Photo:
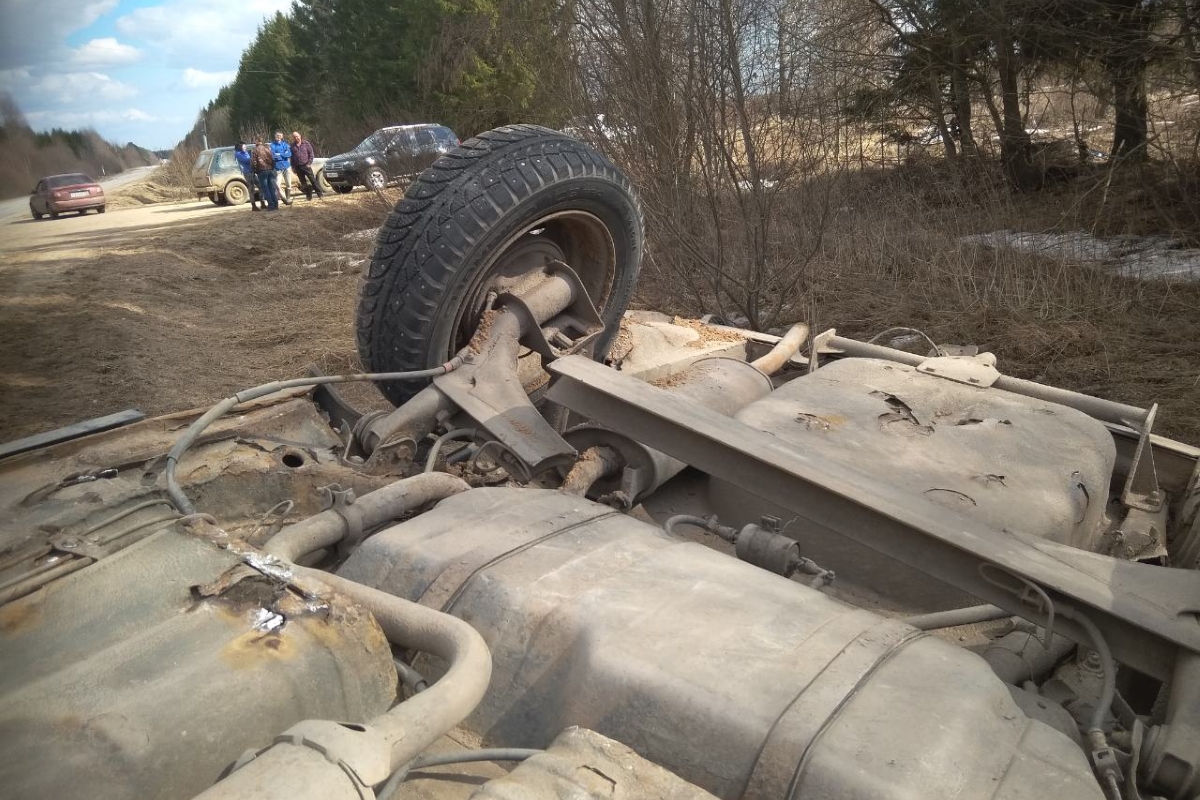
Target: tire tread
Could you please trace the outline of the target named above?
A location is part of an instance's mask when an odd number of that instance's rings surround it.
[[[380,229],[373,254],[360,279],[356,321],[357,348],[364,366],[373,372],[420,368],[431,363],[438,299],[463,268],[463,255],[512,209],[531,196],[565,180],[591,177],[613,183],[633,198],[640,238],[642,213],[628,179],[606,157],[562,133],[534,125],[510,125],[479,134],[438,159],[411,184]],[[385,396],[398,405],[421,388],[409,383],[381,384]],[[619,302],[625,304],[635,276],[630,276]]]

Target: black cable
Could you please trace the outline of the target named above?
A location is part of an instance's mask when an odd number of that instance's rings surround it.
[[[377,381],[412,380],[434,377],[456,370],[463,362],[462,357],[456,356],[446,363],[434,368],[404,372],[370,373],[310,377],[271,382],[239,392],[217,403],[185,430],[168,453],[165,472],[166,490],[169,497],[183,515],[195,514],[195,507],[179,486],[175,476],[176,467],[183,455],[207,427],[238,405],[285,389],[357,381],[373,380]]]

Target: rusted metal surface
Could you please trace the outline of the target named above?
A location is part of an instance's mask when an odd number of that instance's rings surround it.
[[[1103,531],[1115,450],[1110,436],[1102,425],[1077,410],[965,383],[931,375],[905,365],[858,358],[833,362],[810,375],[791,382],[738,413],[738,420],[831,467],[836,466],[874,483],[883,483],[934,505],[945,506],[998,530],[1017,531],[1096,551]],[[939,369],[949,370],[942,359],[932,359]]]
[[[15,456],[0,462],[0,604],[48,582],[36,579],[13,592],[12,585],[42,576],[50,566],[66,560],[77,566],[61,568],[57,574],[79,568],[80,559],[100,560],[151,535],[177,515],[163,493],[163,459],[181,430],[199,413],[185,412],[149,420]],[[340,460],[340,442],[303,393],[295,390],[250,404],[246,411],[212,426],[181,466],[181,478],[202,511],[218,512],[230,530],[249,534],[274,507],[287,500],[293,520],[321,511],[320,488],[336,482],[364,493],[392,482],[389,476],[372,474]]]
[[[586,729],[573,727],[559,735],[545,753],[526,760],[508,776],[491,780],[469,796],[474,800],[640,800],[647,798],[662,800],[715,800],[714,796],[640,756],[630,747]]]
[[[519,475],[522,468],[532,475],[573,462],[576,452],[553,428],[530,401],[516,371],[521,321],[517,315],[503,311],[495,314],[478,345],[478,350],[469,356],[463,367],[452,373],[434,379],[434,387],[514,454],[519,461],[514,465]]]
[[[1148,410],[1031,381],[1002,375],[996,378],[993,384],[998,389],[1077,409],[1101,421],[1142,428],[1149,414]],[[927,358],[895,349],[830,335],[819,342],[823,352],[838,353],[853,357],[889,360],[915,367],[925,362]],[[814,339],[814,345],[819,343]]]
[[[540,326],[544,324],[559,325],[555,330],[564,335],[568,331],[579,339],[578,348],[573,344],[566,350],[575,351],[599,335],[598,316],[589,303],[582,310],[577,300],[580,291],[578,279],[559,264],[560,271],[544,277],[520,298],[509,295],[501,296],[499,310],[485,312],[477,332],[464,352],[465,363],[460,369],[434,379],[434,387],[502,444],[518,461],[513,466],[528,473],[527,478],[553,468],[570,464],[578,453],[550,425],[530,400],[517,372],[521,341],[527,341],[546,358],[556,355],[559,351],[546,342]]]
[[[622,464],[622,469],[607,472],[596,481],[591,496],[601,497],[623,508],[628,508],[643,499],[686,467],[685,463],[659,452],[624,434],[616,426],[606,427],[584,423],[566,432],[564,438],[582,452],[592,447],[603,447],[614,450]],[[728,357],[709,356],[692,361],[679,371],[657,381],[658,387],[730,416],[771,392],[771,380],[759,370],[742,360]]]
[[[361,721],[386,709],[394,696],[395,674],[387,641],[371,616],[331,597],[317,604],[293,592],[273,573],[247,568],[247,553],[197,534],[171,528],[154,535],[0,609],[0,781],[6,797],[188,798],[211,784],[234,758],[295,722],[314,715]]]
[[[621,767],[624,779],[641,778],[633,750],[722,797],[844,797],[858,777],[890,779],[868,793],[941,792],[939,781],[965,780],[979,797],[1009,797],[1061,780],[1060,797],[1096,796],[1073,738],[1044,725],[1063,710],[998,688],[985,663],[958,647],[925,644],[911,629],[693,545],[684,546],[616,511],[649,498],[689,463],[720,477],[747,515],[727,517],[738,526],[775,513],[801,545],[749,525],[733,550],[761,567],[787,575],[810,554],[827,567],[819,535],[885,595],[899,581],[956,585],[959,606],[985,600],[1037,617],[1017,599],[980,578],[980,564],[998,564],[1094,617],[1124,664],[1163,678],[1200,647],[1186,615],[1200,609],[1196,573],[1125,563],[1122,559],[1187,559],[1200,550],[1200,451],[1152,435],[1152,414],[1134,431],[998,388],[1004,379],[963,360],[917,359],[926,369],[849,357],[832,333],[815,349],[829,356],[815,373],[792,381],[805,359],[785,358],[774,382],[750,365],[779,339],[643,314],[621,329],[630,341],[618,359],[650,384],[565,354],[589,340],[586,314],[542,335],[538,353],[518,346],[523,328],[561,317],[571,281],[560,281],[547,295],[489,311],[455,390],[433,387],[385,419],[364,417],[334,396],[315,403],[300,389],[260,400],[212,426],[180,462],[179,475],[202,514],[181,520],[162,494],[162,457],[199,412],[184,412],[0,461],[0,781],[29,794],[68,796],[85,784],[90,796],[185,796],[208,785],[243,750],[262,750],[299,719],[367,719],[389,704],[395,685],[392,653],[370,614],[297,578],[292,566],[255,546],[288,524],[330,527],[314,540],[326,567],[349,555],[344,574],[469,619],[496,651],[497,677],[468,726],[488,744],[546,746],[567,723],[590,725],[624,743],[613,747],[589,733],[571,780],[561,780],[569,760],[535,759],[479,793],[483,798],[622,789],[580,766]],[[561,435],[525,395],[542,392],[548,372],[561,376],[548,397],[591,418],[562,434],[562,492],[460,495],[402,525],[362,540],[378,525],[415,509],[364,517],[358,502],[396,479],[435,429],[503,421],[504,441],[538,467],[551,449],[512,410]],[[1179,785],[1196,727],[1186,692],[1165,727],[1147,732],[1143,766],[1165,790]],[[281,749],[255,769],[265,793],[313,792],[312,754]],[[91,783],[27,772],[57,749],[68,748]],[[419,781],[396,797],[463,798],[471,786]],[[626,784],[633,796],[671,796],[657,779]],[[692,514],[720,492],[672,494]],[[436,686],[439,662],[411,652],[406,657]],[[1124,487],[1129,501],[1110,525],[1102,507]],[[337,485],[361,498],[323,513]],[[1137,421],[1118,407],[1104,405],[1104,417]],[[866,567],[868,552],[897,568]],[[857,577],[838,562],[839,583]],[[605,498],[602,507],[570,492]],[[1055,629],[1077,635],[1069,619]]]
[[[978,571],[981,564],[993,564],[1040,585],[1052,598],[1074,601],[1100,626],[1118,659],[1147,674],[1164,679],[1170,675],[1180,650],[1200,653],[1200,631],[1193,618],[1200,605],[1200,574],[1115,560],[1012,531],[994,529],[947,509],[942,512],[923,498],[914,498],[882,481],[867,482],[863,476],[782,443],[777,438],[579,358],[558,359],[548,368],[560,378],[550,395],[554,401],[599,422],[612,425],[650,445],[760,497],[778,502],[810,523],[824,527],[978,597],[1020,614],[1030,612],[1012,595],[989,584]]]
[[[1042,780],[1057,787],[1059,798],[1100,798],[1081,751],[1070,741],[1019,713],[1002,683],[977,656],[897,622],[845,605],[809,587],[778,577],[593,503],[557,491],[477,488],[444,501],[436,509],[374,536],[342,567],[341,575],[467,618],[489,641],[495,666],[492,688],[466,724],[490,746],[545,747],[565,725],[582,725],[617,740],[720,798],[933,797],[1011,798],[1034,796]],[[437,674],[433,664],[424,664],[422,674]]]

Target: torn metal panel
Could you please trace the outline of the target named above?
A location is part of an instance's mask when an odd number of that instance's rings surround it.
[[[0,609],[0,780],[6,798],[103,798],[190,797],[212,784],[231,761],[294,723],[312,716],[363,721],[385,710],[393,701],[396,677],[387,641],[372,617],[331,596],[315,604],[275,580],[241,567],[246,555],[219,548],[204,538],[167,529]]]
[[[738,413],[736,419],[826,463],[835,464],[872,482],[883,482],[898,490],[959,511],[999,530],[1020,531],[1089,550],[1097,550],[1106,525],[1106,505],[1116,452],[1110,436],[1102,424],[1071,408],[936,377],[899,363],[857,358],[837,361],[787,384]]]

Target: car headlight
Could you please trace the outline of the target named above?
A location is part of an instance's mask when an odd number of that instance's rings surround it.
[[[364,160],[366,164],[372,166],[376,164],[376,159],[373,157],[368,157]]]

